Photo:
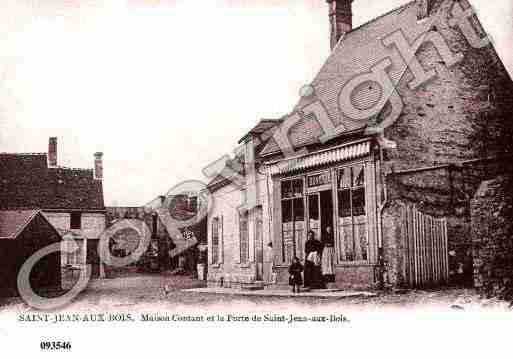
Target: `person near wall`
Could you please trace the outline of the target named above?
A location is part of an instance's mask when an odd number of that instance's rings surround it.
[[[304,287],[312,289],[320,289],[325,288],[325,286],[321,270],[321,262],[322,244],[319,240],[315,238],[315,233],[312,231],[308,231],[308,239],[305,244],[305,252],[306,256],[304,270]]]
[[[300,287],[303,283],[302,276],[303,267],[300,262],[298,258],[294,256],[292,263],[289,267],[289,284],[292,288],[292,292],[295,293],[300,293]]]
[[[269,242],[265,248],[264,251],[264,275],[265,281],[269,284],[275,284],[276,282],[276,276],[274,258],[273,247],[272,242]]]
[[[323,249],[322,253],[321,266],[322,273],[325,283],[331,283],[335,282],[335,272],[334,259],[335,255],[334,246],[334,238],[332,228],[329,226],[327,226],[325,232],[323,233],[322,240]]]

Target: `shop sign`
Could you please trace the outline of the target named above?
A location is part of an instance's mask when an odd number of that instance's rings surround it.
[[[325,172],[319,174],[308,176],[307,180],[308,184],[308,187],[312,188],[313,187],[317,187],[330,184],[331,182],[331,176],[329,172]]]

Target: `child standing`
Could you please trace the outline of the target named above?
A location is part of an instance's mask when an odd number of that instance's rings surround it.
[[[289,268],[289,272],[290,276],[289,279],[289,283],[292,287],[292,292],[296,294],[296,286],[297,288],[297,293],[301,292],[300,291],[300,287],[303,283],[302,275],[303,267],[298,258],[294,257],[292,261],[292,263]]]

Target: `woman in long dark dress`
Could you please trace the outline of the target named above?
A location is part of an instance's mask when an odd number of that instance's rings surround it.
[[[314,269],[314,263],[308,259],[310,254],[316,250],[316,246],[315,235],[313,231],[308,231],[308,238],[305,244],[305,258],[304,272],[303,279],[304,287],[307,288],[311,287],[312,281],[312,276]]]
[[[320,289],[325,288],[324,281],[322,276],[321,267],[321,262],[320,258],[322,251],[322,244],[319,240],[315,238],[315,235],[313,231],[308,231],[308,239],[305,244],[305,252],[306,256],[304,270],[304,286],[313,289]]]

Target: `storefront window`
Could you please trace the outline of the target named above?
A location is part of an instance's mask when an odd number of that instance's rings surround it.
[[[368,261],[368,244],[366,227],[365,192],[364,165],[356,165],[356,166],[339,169],[338,172],[338,217],[339,233],[339,254],[340,260],[345,262],[364,261]]]
[[[302,257],[304,243],[303,236],[305,217],[304,199],[303,190],[303,179],[284,180],[281,184],[282,229],[282,258],[283,262],[289,263],[293,256]]]

